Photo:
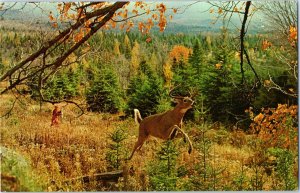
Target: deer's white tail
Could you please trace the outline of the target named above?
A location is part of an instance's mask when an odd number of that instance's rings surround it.
[[[134,118],[136,123],[139,124],[140,124],[140,123],[142,120],[142,118],[138,109],[134,109]]]

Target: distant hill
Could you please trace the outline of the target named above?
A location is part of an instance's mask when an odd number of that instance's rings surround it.
[[[213,24],[213,15],[205,11],[209,7],[203,2],[194,5],[182,12],[177,14],[173,14],[173,19],[169,22],[167,27],[165,33],[186,33],[213,32],[218,32],[223,24],[221,20]],[[1,19],[0,23],[0,27],[12,28],[15,25],[17,25],[23,29],[27,27],[30,28],[45,28],[43,27],[50,29],[49,21],[48,16],[49,12],[55,10],[55,4],[47,3],[43,3],[40,8],[35,7],[31,4],[26,5],[27,7],[23,9],[15,9],[7,10],[4,14],[2,10],[0,13]],[[257,17],[253,18],[248,30],[248,33],[256,33],[265,30],[261,27],[264,26],[263,21]],[[239,27],[241,26],[241,20],[237,17],[233,17],[228,27],[230,31],[237,31],[236,26]],[[168,5],[168,7],[181,7],[192,2],[166,2]],[[154,32],[158,30],[154,28]],[[144,17],[139,17],[138,20]],[[39,9],[42,7],[44,9]]]

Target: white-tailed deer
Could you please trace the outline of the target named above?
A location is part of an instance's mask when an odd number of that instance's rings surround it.
[[[185,141],[188,140],[189,144],[189,148],[188,152],[191,153],[192,151],[192,144],[187,134],[181,129],[182,125],[182,120],[184,116],[188,109],[192,108],[193,103],[192,96],[187,97],[180,96],[176,96],[172,95],[172,89],[169,94],[171,98],[174,98],[177,103],[174,109],[166,111],[166,112],[149,116],[143,119],[142,118],[138,109],[134,109],[134,113],[135,121],[139,126],[139,133],[138,140],[135,145],[131,155],[128,159],[130,160],[134,154],[135,151],[140,149],[144,143],[150,135],[158,138],[166,140],[168,139],[172,139],[176,136],[177,132],[181,133],[184,137]]]

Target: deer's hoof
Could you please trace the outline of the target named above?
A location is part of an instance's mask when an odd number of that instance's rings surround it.
[[[193,149],[189,148],[188,153],[191,154],[192,150]]]

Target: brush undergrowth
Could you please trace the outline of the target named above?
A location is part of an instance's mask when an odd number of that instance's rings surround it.
[[[17,102],[9,115],[1,118],[1,174],[2,180],[1,187],[2,191],[136,191],[161,190],[296,190],[298,186],[298,150],[291,140],[295,140],[298,134],[294,129],[296,125],[295,108],[281,107],[276,113],[281,112],[277,121],[281,122],[277,135],[287,134],[285,139],[290,146],[280,143],[279,137],[265,134],[248,133],[238,130],[232,132],[223,127],[215,127],[209,124],[199,125],[192,123],[185,124],[184,129],[192,140],[194,147],[192,154],[188,154],[188,144],[179,138],[174,140],[175,147],[151,136],[129,162],[124,159],[131,151],[137,139],[138,129],[131,117],[121,121],[117,115],[91,113],[75,119],[76,115],[75,107],[69,105],[64,108],[64,118],[59,127],[50,127],[52,105],[45,105],[41,107],[34,103],[27,105]],[[83,176],[113,171],[118,168],[124,171],[123,176],[116,182],[97,181],[92,179],[88,184],[80,180],[69,180]],[[4,94],[0,101],[0,112],[7,112],[12,104],[12,97]],[[252,128],[266,131],[270,125],[266,123],[264,127],[256,122],[259,117],[253,123]],[[264,114],[265,118],[259,121],[266,120],[270,122],[275,119],[269,112]],[[286,127],[291,132],[284,132]]]

